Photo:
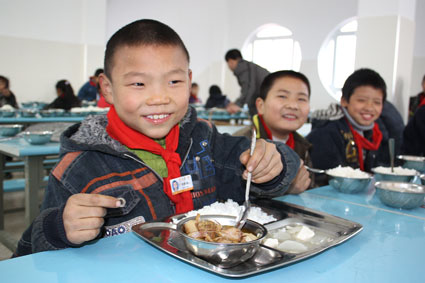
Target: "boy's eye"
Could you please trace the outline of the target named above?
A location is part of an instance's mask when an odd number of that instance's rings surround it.
[[[181,80],[173,80],[168,83],[171,85],[175,85],[182,82]]]
[[[304,102],[308,102],[308,99],[306,98],[298,98],[298,101]]]
[[[137,83],[133,83],[132,85],[137,87],[141,87],[144,86],[144,83],[136,82]]]

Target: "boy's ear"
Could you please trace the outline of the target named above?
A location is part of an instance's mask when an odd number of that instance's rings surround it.
[[[102,94],[107,102],[110,104],[113,104],[112,85],[112,84],[108,78],[108,77],[103,73],[99,75],[99,84],[102,91]]]
[[[257,98],[256,101],[256,106],[258,114],[263,115],[265,111],[264,110],[264,100],[261,98]]]
[[[192,84],[192,70],[190,69],[188,69],[189,83],[190,87]]]
[[[343,97],[341,97],[340,102],[340,104],[341,106],[346,108],[348,105],[348,101]]]

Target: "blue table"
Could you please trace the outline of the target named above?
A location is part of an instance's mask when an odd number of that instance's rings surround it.
[[[85,117],[81,116],[64,116],[62,117],[0,117],[0,124],[27,124],[53,122],[78,122],[82,121]]]
[[[42,180],[44,176],[43,167],[43,160],[46,156],[53,155],[57,155],[59,152],[59,143],[55,142],[51,142],[44,145],[32,145],[30,144],[22,138],[12,138],[12,139],[0,141],[0,172],[3,172],[4,161],[5,155],[24,160],[25,188],[25,224],[29,225],[32,221],[39,213],[38,192],[42,184]],[[4,218],[3,205],[0,206],[0,241],[6,245],[9,248],[13,249],[14,244],[10,242],[10,238],[4,230]],[[0,203],[3,204],[3,174],[0,174]]]
[[[420,208],[410,211],[391,210],[378,202],[363,203],[361,195],[332,195],[330,187],[322,187],[297,196],[289,195],[277,199],[311,208],[361,223],[364,227],[363,231],[348,241],[315,256],[294,264],[240,280],[246,282],[416,282],[425,282],[424,260],[425,250],[425,208]],[[128,234],[102,239],[93,244],[79,248],[45,252],[0,262],[0,277],[6,282],[158,282],[222,282],[235,280],[218,276],[192,266],[162,252],[143,241],[133,234]],[[376,196],[371,196],[371,201]]]

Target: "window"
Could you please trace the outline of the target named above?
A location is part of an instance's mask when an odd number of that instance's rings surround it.
[[[247,40],[242,49],[242,53],[245,60],[253,62],[265,68],[269,71],[272,72],[280,70],[289,69],[299,71],[302,58],[300,44],[294,40],[292,32],[286,28],[276,24],[267,24],[257,29]]]
[[[350,19],[342,24],[334,31],[330,34],[320,50],[318,58],[318,72],[322,83],[328,92],[337,100],[339,100],[341,96],[341,89],[347,77],[354,71],[355,63],[356,42],[357,20]]]

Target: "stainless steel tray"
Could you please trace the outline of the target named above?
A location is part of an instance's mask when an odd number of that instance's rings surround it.
[[[197,257],[187,250],[180,234],[170,230],[166,227],[158,227],[142,228],[146,223],[139,224],[132,227],[133,232],[148,243],[161,250],[177,258],[195,266],[226,277],[244,277],[287,265],[308,258],[326,250],[347,240],[360,232],[363,228],[361,224],[321,212],[300,206],[284,202],[273,200],[257,200],[252,203],[262,208],[263,211],[274,216],[278,220],[265,225],[269,231],[282,227],[289,224],[301,224],[309,226],[322,233],[329,236],[332,240],[301,253],[296,254],[279,251],[262,245],[253,258],[241,264],[231,268],[223,269]],[[179,215],[165,219],[160,222],[169,222],[181,219],[183,215]]]

